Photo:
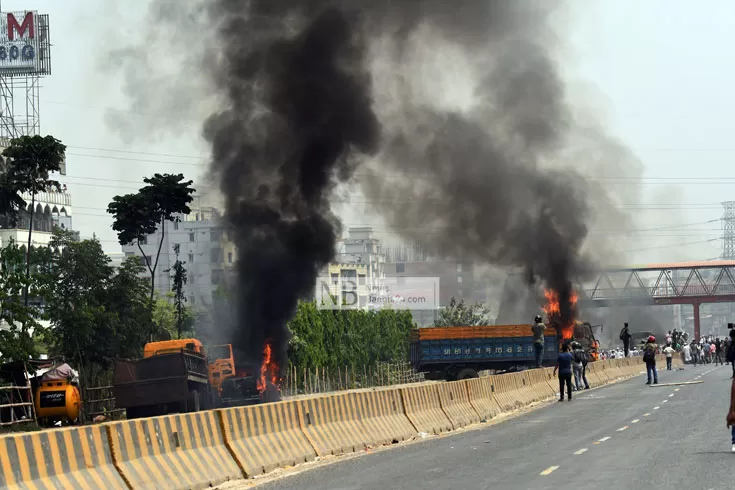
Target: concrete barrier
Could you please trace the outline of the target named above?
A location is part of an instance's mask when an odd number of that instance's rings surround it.
[[[516,394],[521,406],[527,406],[534,402],[535,396],[531,389],[530,384],[526,377],[524,376],[524,372],[517,372],[515,373],[506,374],[500,376],[506,376],[510,378],[511,382],[515,387]]]
[[[396,389],[379,389],[381,390],[356,392],[352,396],[356,397],[356,402],[362,415],[361,421],[365,428],[368,439],[366,441],[369,446],[396,443],[414,438],[418,433],[406,415],[400,392]]]
[[[469,400],[473,407],[479,415],[482,422],[486,421],[497,416],[502,411],[495,398],[494,389],[491,376],[465,380],[468,392]]]
[[[480,422],[480,417],[470,403],[466,384],[462,381],[454,381],[437,385],[437,390],[441,407],[451,422],[454,428],[456,429]]]
[[[251,477],[267,472],[279,467],[291,466],[316,459],[316,452],[302,431],[297,403],[293,401],[264,404],[216,411],[222,427],[225,444],[235,459],[240,469],[246,476]]]
[[[17,489],[103,489],[127,489],[128,487],[115,469],[107,435],[102,426],[59,429],[0,437],[0,488]]]
[[[429,433],[440,434],[453,429],[452,423],[441,407],[437,390],[437,384],[429,384],[400,388],[400,392],[402,397],[406,415],[412,424],[419,433]]]
[[[172,490],[199,489],[215,486],[227,480],[242,478],[242,473],[226,447],[217,415],[214,410],[196,413],[172,415],[104,424],[109,433],[114,464],[132,490],[167,488]]]
[[[298,404],[300,413],[301,427],[306,437],[314,448],[318,456],[337,455],[347,452],[353,452],[365,449],[369,438],[361,421],[362,415],[353,398],[347,393],[332,395],[325,395],[299,400]]]
[[[502,411],[506,412],[522,407],[523,405],[513,378],[508,375],[494,375],[490,377],[495,388],[495,398]]]
[[[543,401],[556,395],[557,390],[552,388],[549,382],[548,375],[552,375],[553,370],[547,374],[546,369],[532,369],[524,372],[524,376],[526,377],[535,396],[535,401]]]

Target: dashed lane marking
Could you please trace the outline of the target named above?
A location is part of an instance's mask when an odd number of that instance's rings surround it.
[[[588,451],[588,448],[584,448],[579,450],[575,452],[574,451],[574,455],[580,455]]]
[[[601,442],[599,443],[605,442],[610,439],[612,438],[608,436],[607,436],[605,437],[604,437],[598,440],[597,442]]]
[[[657,406],[653,408],[653,410],[657,410],[660,409],[660,406]]]
[[[645,412],[644,417],[647,417],[651,415],[650,413],[646,413]]]
[[[640,420],[639,419],[635,419],[631,421],[632,424],[636,424],[640,422]]]
[[[677,388],[673,391],[677,392],[680,391],[680,388]]]
[[[669,394],[668,397],[670,398],[674,396],[673,392],[672,394]]]
[[[663,400],[662,403],[666,403],[669,401],[667,400]]]
[[[618,429],[617,428],[617,432],[621,432],[626,430],[630,427],[629,426],[625,426],[623,427],[622,427]]]
[[[538,475],[542,476],[548,476],[559,468],[559,466],[551,466],[543,471]]]

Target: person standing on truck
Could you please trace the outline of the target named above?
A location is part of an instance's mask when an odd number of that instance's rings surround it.
[[[532,326],[532,330],[534,338],[535,362],[537,368],[541,368],[543,359],[544,349],[544,335],[546,328],[545,324],[542,322],[542,318],[540,315],[536,315],[534,319],[535,324]]]
[[[565,384],[567,388],[568,400],[572,401],[572,371],[573,357],[569,351],[569,344],[566,343],[562,345],[562,351],[558,356],[557,363],[553,372],[555,376],[558,370],[558,375],[560,391],[560,397],[559,402],[563,402],[564,398]]]
[[[629,356],[630,342],[632,338],[632,334],[630,334],[629,330],[629,326],[626,321],[623,328],[620,333],[620,338],[623,342],[624,350],[624,355],[626,358]]]

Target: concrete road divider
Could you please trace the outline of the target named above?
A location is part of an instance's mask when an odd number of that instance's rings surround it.
[[[523,372],[523,374],[529,383],[534,396],[534,401],[541,401],[555,396],[557,390],[552,388],[548,378],[552,373],[552,372],[547,373],[547,369],[532,369]]]
[[[516,372],[508,374],[502,375],[509,378],[515,387],[515,396],[520,400],[520,406],[527,406],[534,402],[534,394],[531,389],[528,381],[523,372]]]
[[[297,402],[293,401],[282,402],[220,410],[216,411],[222,426],[225,444],[235,459],[240,469],[246,476],[251,477],[270,471],[276,468],[290,466],[314,460],[316,456],[316,452],[302,431]]]
[[[300,413],[301,426],[307,438],[314,448],[318,456],[336,455],[348,452],[352,452],[364,449],[369,439],[361,422],[362,415],[348,392],[334,395],[324,395],[298,401]]]
[[[103,426],[51,430],[0,437],[0,489],[87,489],[91,490],[104,489],[127,489],[127,486],[114,467],[107,435]]]
[[[494,389],[491,377],[482,377],[480,378],[470,379],[463,381],[466,383],[470,402],[480,417],[481,421],[486,421],[497,416],[501,411],[500,407],[497,402],[493,393]]]
[[[419,433],[439,434],[453,429],[452,423],[441,407],[437,390],[438,383],[431,383],[429,384],[419,385],[410,387],[400,388],[401,394],[405,409],[405,413],[412,424]]]
[[[476,423],[480,423],[480,417],[470,403],[466,383],[461,381],[437,384],[437,390],[441,407],[451,422],[455,429],[461,428]]]
[[[490,377],[495,388],[495,397],[501,409],[501,411],[506,412],[519,408],[523,405],[520,398],[515,384],[509,375],[494,375]]]
[[[110,436],[113,460],[121,475],[133,490],[175,489],[199,489],[217,485],[227,480],[242,478],[242,473],[225,445],[218,418],[214,410],[196,413],[172,415],[105,424]]]
[[[406,415],[400,392],[396,389],[380,389],[373,391],[362,391],[351,394],[356,398],[356,402],[362,415],[361,421],[366,430],[367,444],[371,446],[384,444],[398,443],[415,437],[418,433]]]

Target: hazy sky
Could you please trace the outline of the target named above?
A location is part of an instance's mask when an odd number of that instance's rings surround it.
[[[637,219],[636,232],[628,236],[610,235],[633,262],[711,259],[721,254],[721,201],[731,199],[735,176],[731,162],[735,155],[731,134],[731,114],[735,113],[735,70],[730,62],[735,41],[732,20],[735,16],[735,3],[723,0],[704,0],[696,5],[689,0],[577,0],[580,7],[574,17],[574,26],[566,31],[570,50],[561,62],[568,77],[594,88],[596,113],[607,127],[633,150],[644,164],[643,204],[626,203]],[[41,96],[41,133],[54,135],[68,145],[68,175],[64,180],[72,193],[74,225],[86,238],[95,233],[108,251],[120,251],[105,208],[114,195],[137,190],[143,176],[158,172],[181,172],[196,180],[205,169],[206,149],[199,139],[199,123],[192,119],[178,139],[162,135],[155,144],[127,143],[104,122],[109,107],[121,108],[130,120],[167,123],[167,119],[143,108],[125,109],[118,82],[99,72],[101,54],[152,26],[139,22],[144,18],[147,1],[77,0],[2,0],[2,11],[31,9],[50,14],[52,47],[52,75],[43,80]],[[630,186],[632,182],[617,180],[606,182],[608,186]],[[197,35],[192,32],[191,42],[196,43]]]

